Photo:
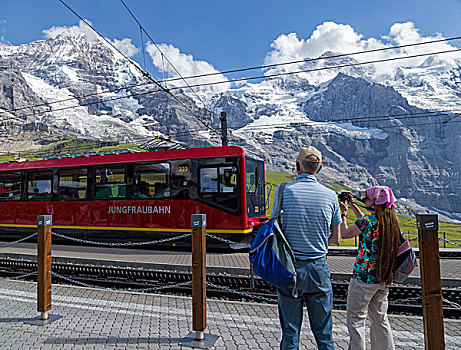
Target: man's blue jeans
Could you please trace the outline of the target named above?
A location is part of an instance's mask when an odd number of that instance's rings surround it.
[[[298,277],[297,286],[299,295],[296,299],[292,297],[292,287],[282,288],[277,288],[278,292],[278,299],[279,315],[282,331],[282,340],[280,350],[290,350],[299,348],[299,340],[303,316],[303,305],[306,304],[310,322],[311,328],[317,343],[318,349],[325,349],[330,350],[334,349],[332,334],[332,316],[333,296],[330,278],[330,269],[325,257],[314,260],[296,260],[296,268]]]

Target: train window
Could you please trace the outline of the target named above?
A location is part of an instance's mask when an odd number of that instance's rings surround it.
[[[237,189],[237,182],[238,174],[235,167],[220,167],[219,170],[219,176],[220,192],[225,193],[231,193],[236,191]]]
[[[218,168],[203,168],[201,169],[200,170],[200,192],[203,193],[207,193],[218,192]]]
[[[60,199],[67,200],[85,199],[87,194],[87,168],[76,168],[74,169],[62,169],[59,171],[58,190],[58,195]]]
[[[247,213],[248,217],[257,217],[265,214],[266,207],[265,192],[264,181],[265,177],[264,172],[264,161],[247,158],[245,164],[246,170],[246,180],[247,202]]]
[[[258,168],[257,163],[247,159],[246,162],[246,189],[247,193],[251,195],[255,195],[257,187],[258,172]]]
[[[188,159],[186,160],[174,160],[170,161],[171,169],[170,187],[171,189],[170,194],[172,199],[193,199],[193,200],[197,198],[196,174],[196,170],[195,163]]]
[[[238,166],[217,166],[215,167],[208,167],[200,168],[199,173],[199,195],[201,199],[205,201],[231,211],[235,211],[239,209],[238,178]]]
[[[27,199],[52,199],[52,171],[38,171],[36,172],[28,172],[27,191]]]
[[[126,179],[125,168],[120,166],[108,166],[106,167],[99,167],[95,169],[95,198],[122,198],[126,196]]]
[[[21,175],[18,171],[17,173],[4,173],[0,174],[0,200],[19,200],[21,193]]]
[[[170,192],[169,181],[170,173],[170,165],[167,163],[161,163],[157,164],[151,164],[135,165],[134,175],[135,180],[133,196],[140,199],[145,198],[161,199],[162,198],[170,198]]]

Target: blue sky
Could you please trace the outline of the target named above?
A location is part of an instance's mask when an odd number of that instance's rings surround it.
[[[389,35],[391,27],[396,23],[412,22],[413,30],[409,27],[395,35],[412,40],[412,32],[420,35],[417,40],[436,37],[440,34],[444,37],[461,36],[461,1],[449,0],[429,1],[425,0],[347,1],[296,1],[258,0],[208,1],[171,0],[165,1],[126,0],[127,4],[138,18],[151,37],[158,43],[169,45],[164,47],[173,57],[180,54],[189,55],[195,61],[205,61],[218,71],[275,62],[317,52],[307,46],[298,52],[292,47],[306,44],[302,41],[309,39],[317,28],[322,28],[320,41],[332,40],[329,49],[333,48],[335,40],[328,33],[345,31],[350,28],[362,41],[372,38],[386,42],[382,37]],[[47,38],[43,31],[53,27],[64,27],[78,26],[79,20],[57,0],[2,0],[0,16],[0,39],[2,43],[16,45]],[[78,13],[109,39],[128,39],[138,50],[132,57],[142,64],[139,28],[119,0],[64,0]],[[183,64],[178,61],[179,66],[190,72],[204,71],[211,68],[203,64],[200,69],[187,67],[183,57]],[[274,41],[278,38],[281,46],[275,56]],[[365,49],[373,46],[368,43],[356,47]],[[153,71],[152,58],[148,57],[149,69]],[[334,22],[336,26],[324,26],[325,22]],[[288,41],[282,42],[291,33],[295,33]],[[459,47],[461,40],[450,44]],[[354,49],[350,44],[341,50]],[[396,39],[387,43],[396,45]]]

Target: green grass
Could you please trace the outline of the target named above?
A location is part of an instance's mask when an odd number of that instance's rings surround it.
[[[280,183],[293,181],[295,179],[295,175],[293,175],[282,173],[270,171],[266,171],[265,173],[266,177],[266,183],[268,183],[272,185],[272,189],[270,193],[269,200],[269,206],[267,212],[266,210],[266,215],[271,216],[272,210],[272,206],[275,193],[277,187]]]
[[[46,155],[56,156],[63,155],[82,154],[90,152],[97,152],[122,150],[126,149],[136,151],[146,151],[139,148],[139,146],[130,144],[120,144],[116,142],[100,141],[73,137],[66,140],[60,141],[46,147],[36,150],[31,150],[20,152],[18,156],[6,154],[0,156],[0,163],[17,160],[18,158],[25,159],[30,161],[43,159]]]
[[[266,182],[273,184],[269,199],[269,208],[265,215],[271,216],[274,196],[277,185],[283,182],[289,182],[294,180],[296,176],[287,174],[270,171],[266,171]],[[445,239],[461,244],[461,224],[455,224],[451,223],[439,222],[439,237],[443,237],[445,232]],[[418,231],[416,224],[416,220],[399,214],[397,214],[401,228],[401,230],[405,236],[411,239],[417,237]],[[324,183],[322,184],[337,192],[344,191],[349,191],[356,192],[356,189],[353,189],[338,183]],[[340,240],[340,246],[355,246],[355,238],[350,239]],[[351,209],[349,212],[347,220],[348,226],[353,225],[356,219]],[[418,241],[411,241],[412,247],[418,247],[419,245]],[[447,243],[446,248],[460,248],[458,247]],[[365,215],[368,213],[365,208],[360,208]],[[438,243],[440,247],[444,247],[444,243],[442,241]]]
[[[0,163],[3,163],[17,160],[18,159],[14,156],[16,155],[8,154],[2,154],[4,155],[0,155]]]

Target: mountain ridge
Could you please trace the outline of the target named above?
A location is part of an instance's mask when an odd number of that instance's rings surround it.
[[[163,91],[155,91],[150,85],[140,86],[146,81],[142,74],[103,41],[65,32],[55,38],[14,47],[0,44],[0,145],[10,147],[18,133],[38,145],[41,137],[48,135],[49,139],[74,136],[106,139],[136,143],[156,135],[170,136],[189,146],[197,146],[219,143],[219,135],[206,131],[199,119],[219,130],[219,110],[227,113],[232,142],[258,151],[266,160],[268,169],[293,173],[295,156],[301,146],[312,143],[324,154],[326,176],[355,188],[363,188],[378,183],[391,186],[400,198],[449,215],[453,219],[461,220],[461,200],[458,195],[461,190],[461,159],[461,128],[459,123],[443,124],[443,120],[457,115],[437,112],[445,102],[454,108],[456,96],[460,96],[459,67],[442,70],[436,60],[426,59],[423,67],[398,69],[393,80],[388,77],[380,81],[376,79],[373,67],[357,66],[316,71],[278,78],[269,78],[257,83],[248,83],[220,93],[198,92],[207,106],[187,91],[175,90],[175,98]],[[353,57],[330,59],[302,63],[302,68],[311,69],[357,62]],[[141,85],[130,89],[101,94],[105,90],[121,88],[128,85]],[[40,104],[40,106],[14,112],[10,110]],[[19,120],[14,127],[10,125],[13,119]],[[426,94],[428,101],[420,100]],[[328,52],[322,56],[335,55]],[[215,111],[213,116],[207,110]]]

